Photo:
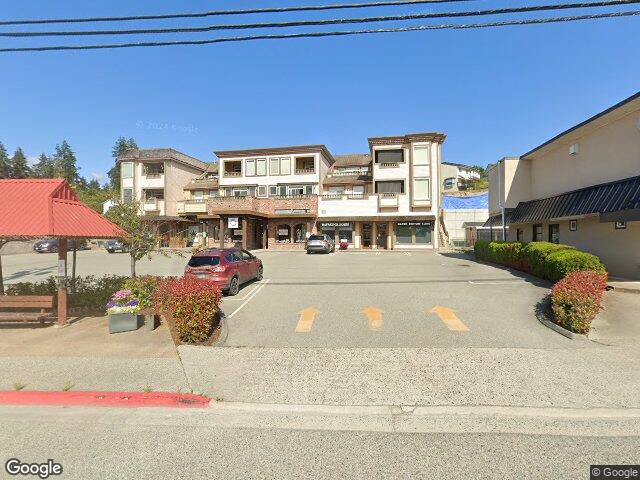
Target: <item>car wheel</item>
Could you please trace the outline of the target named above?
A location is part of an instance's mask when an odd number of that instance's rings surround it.
[[[261,265],[258,269],[256,277],[256,280],[261,281],[263,278],[263,268]]]
[[[227,292],[229,296],[234,296],[238,294],[239,290],[239,282],[237,277],[233,277],[231,281],[230,282],[229,287]]]
[[[110,254],[113,254],[114,252],[114,250],[108,250],[106,251]]]

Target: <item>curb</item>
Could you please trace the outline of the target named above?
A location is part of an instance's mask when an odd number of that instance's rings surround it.
[[[107,392],[83,391],[0,391],[0,405],[80,406],[86,406],[93,407],[98,406],[127,408],[150,407],[189,408],[208,408],[211,399],[200,395],[163,392],[152,392],[148,393],[138,392]]]

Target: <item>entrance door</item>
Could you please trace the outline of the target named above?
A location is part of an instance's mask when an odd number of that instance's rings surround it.
[[[370,223],[363,223],[362,226],[362,248],[371,248],[372,246],[372,224]]]
[[[383,249],[387,249],[387,223],[377,223],[376,226],[376,244],[378,248]]]

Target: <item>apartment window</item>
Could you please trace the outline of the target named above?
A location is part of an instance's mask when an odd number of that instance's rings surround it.
[[[125,179],[132,178],[133,178],[134,174],[134,167],[133,162],[122,162],[121,167],[121,178],[127,178]]]
[[[145,176],[150,176],[150,177],[163,175],[164,171],[164,164],[162,163],[152,163],[148,164],[144,164],[143,168]]]
[[[450,177],[451,178],[446,178],[444,181],[444,189],[446,190],[453,189],[456,185],[456,178]]]
[[[344,187],[339,187],[331,186],[333,187],[329,187],[328,194],[331,195],[343,195],[344,193]]]
[[[270,164],[270,175],[280,175],[280,159],[278,158],[270,158],[269,162]]]
[[[429,147],[424,146],[422,147],[415,147],[413,152],[414,154],[413,160],[413,164],[417,166],[427,166],[430,164],[429,151]]]
[[[257,187],[257,196],[260,197],[267,197],[267,186],[263,185],[261,185]]]
[[[398,149],[396,150],[377,150],[375,154],[376,163],[404,163],[404,149]]]
[[[291,158],[289,157],[285,157],[280,159],[280,174],[283,175],[290,175],[291,173]]]
[[[259,176],[264,176],[267,174],[266,169],[266,158],[256,159],[256,174]]]
[[[314,173],[315,169],[315,157],[297,157],[295,160],[296,164],[295,169],[297,174],[305,174]]]
[[[404,181],[379,181],[381,182],[376,182],[375,187],[375,192],[378,193],[400,193],[398,194],[404,193]]]
[[[218,190],[209,190],[209,198],[217,197],[218,195]]]
[[[549,227],[549,242],[558,244],[560,243],[559,234],[559,224],[550,224]]]
[[[201,201],[204,200],[204,192],[202,191],[194,191],[193,194],[193,199],[197,201]]]
[[[133,201],[133,189],[128,188],[124,188],[126,189],[123,189],[123,202],[129,202]]]
[[[365,191],[365,187],[363,186],[353,186],[352,191],[353,194],[356,195],[364,195]]]
[[[272,196],[277,196],[278,194],[278,187],[274,185],[270,185],[272,186],[269,186],[269,195]]]
[[[300,195],[304,195],[305,193],[305,187],[303,186],[291,186],[289,187],[288,188],[288,195],[293,196]]]
[[[430,180],[427,178],[415,178],[414,181],[414,190],[413,194],[414,200],[430,200]]]
[[[543,239],[543,225],[541,224],[534,224],[533,227],[533,241],[542,241]]]
[[[248,196],[249,192],[249,189],[247,188],[234,188],[232,191],[232,196],[237,197],[244,197]]]
[[[240,176],[242,172],[242,160],[236,160],[232,161],[230,160],[224,162],[224,174],[230,176]]]
[[[255,159],[247,159],[245,162],[245,176],[255,176],[256,174],[256,163]]]

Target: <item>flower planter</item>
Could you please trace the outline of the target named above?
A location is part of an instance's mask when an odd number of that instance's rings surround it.
[[[142,320],[142,316],[135,313],[118,313],[118,314],[109,314],[109,332],[110,334],[136,330],[141,326]]]
[[[145,329],[153,331],[156,327],[157,315],[150,313],[149,314],[145,313],[143,316]]]

